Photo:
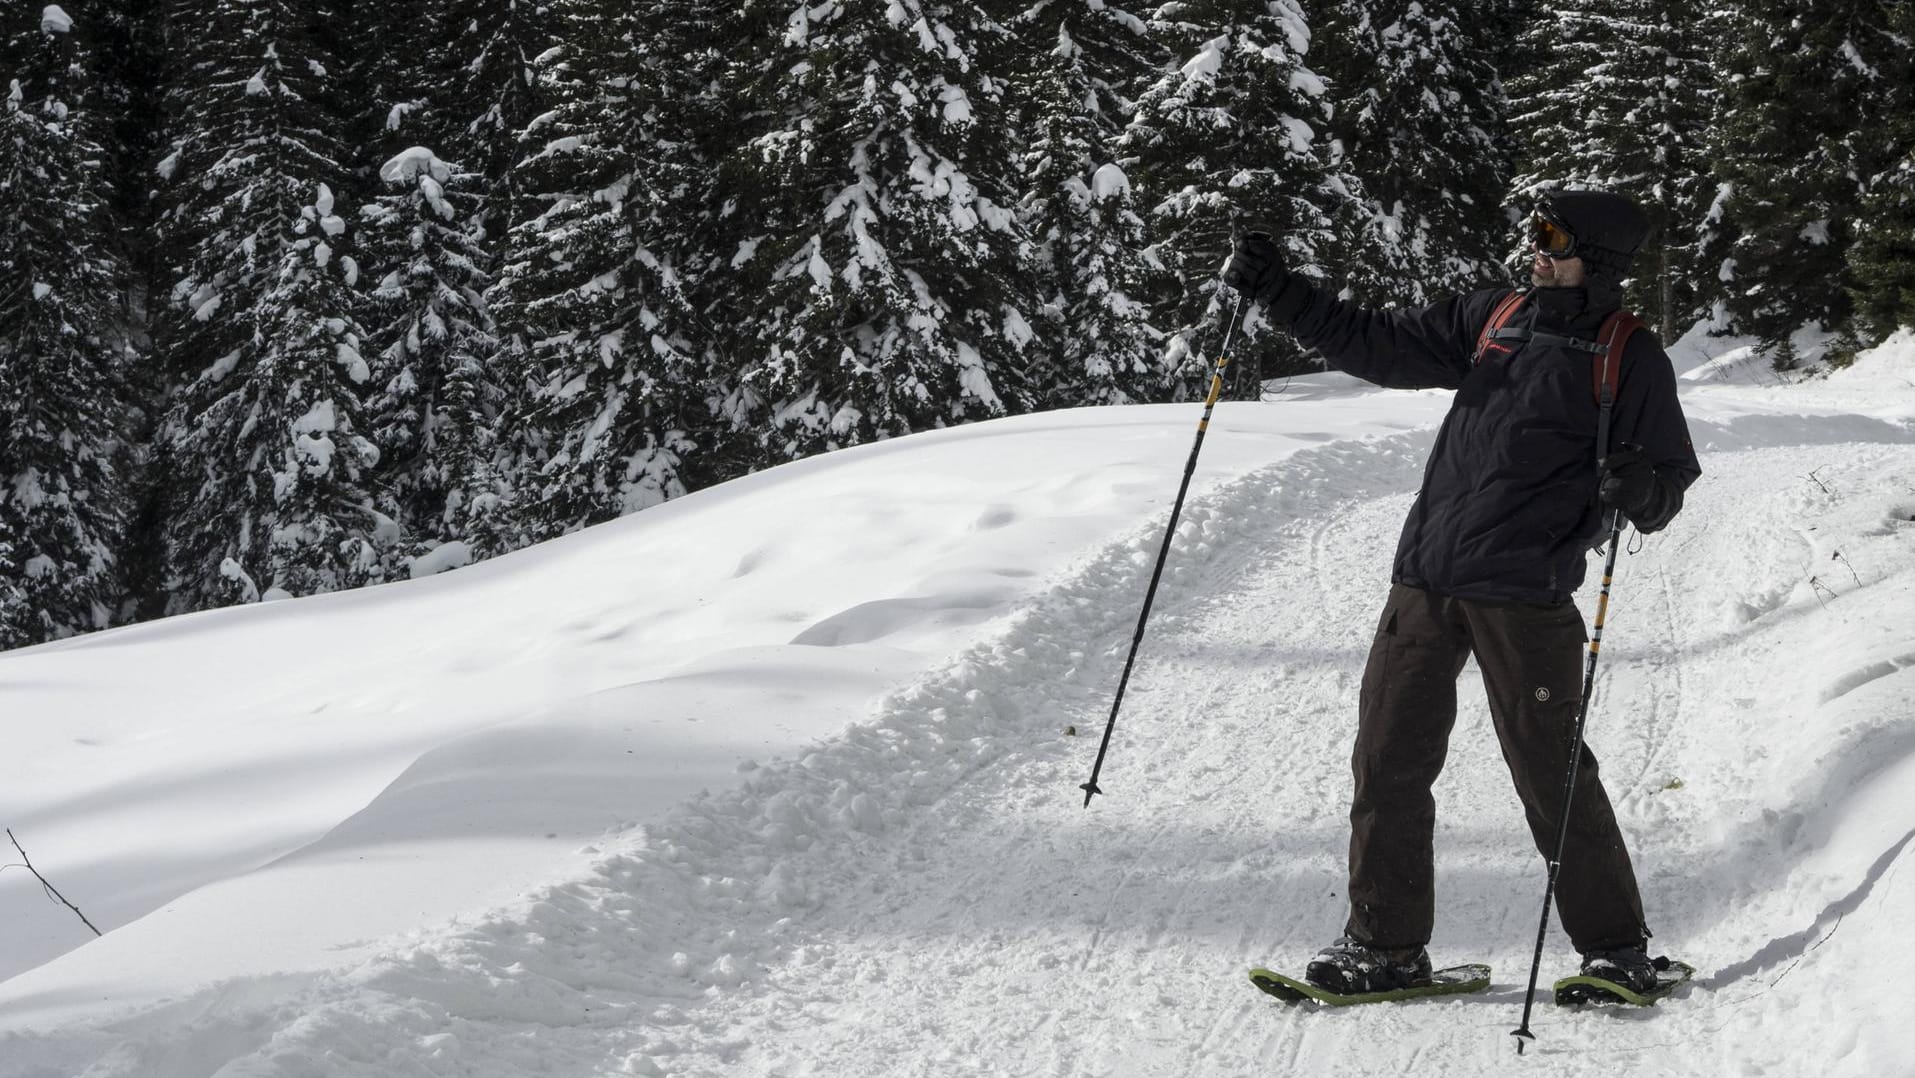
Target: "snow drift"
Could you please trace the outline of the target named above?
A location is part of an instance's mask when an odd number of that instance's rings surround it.
[[[1915,821],[1915,401],[1915,342],[1898,340],[1824,381],[1783,387],[1692,377],[1684,395],[1705,472],[1676,523],[1623,558],[1590,732],[1640,869],[1657,944],[1703,972],[1656,1012],[1540,1012],[1538,1047],[1519,1065],[1510,1046],[1543,882],[1470,674],[1440,800],[1437,961],[1491,961],[1497,984],[1487,995],[1344,1014],[1281,1009],[1242,978],[1249,964],[1295,965],[1338,930],[1354,690],[1400,521],[1445,394],[1366,392],[1337,377],[1296,380],[1271,402],[1220,407],[1093,811],[1080,794],[1195,420],[1195,408],[1092,409],[990,423],[828,455],[700,493],[562,541],[441,576],[360,592],[180,618],[0,657],[13,768],[0,809],[40,869],[109,932],[97,941],[19,869],[0,873],[0,1076],[805,1074],[1502,1073],[1614,1074],[1619,1059],[1678,1073],[1907,1073],[1897,1026],[1915,991],[1896,987],[1915,899],[1897,871]],[[1546,973],[1573,961],[1553,936]]]

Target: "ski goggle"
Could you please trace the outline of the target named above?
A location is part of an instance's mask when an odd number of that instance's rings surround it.
[[[1576,249],[1576,240],[1573,234],[1558,222],[1539,211],[1532,215],[1530,226],[1531,240],[1536,249],[1550,258],[1559,259],[1571,257]]]

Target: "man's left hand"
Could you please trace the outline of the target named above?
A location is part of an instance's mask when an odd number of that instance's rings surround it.
[[[1605,505],[1618,509],[1634,520],[1643,515],[1657,495],[1655,470],[1640,446],[1626,443],[1613,451],[1599,462],[1600,476],[1600,496]]]

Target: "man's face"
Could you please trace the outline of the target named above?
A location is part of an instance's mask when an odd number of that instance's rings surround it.
[[[1576,287],[1584,284],[1585,268],[1583,260],[1575,257],[1554,259],[1538,250],[1533,250],[1532,271],[1532,283],[1539,287]]]

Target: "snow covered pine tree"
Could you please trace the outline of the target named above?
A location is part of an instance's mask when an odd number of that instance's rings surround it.
[[[1175,372],[1163,366],[1162,337],[1145,302],[1154,270],[1147,256],[1147,233],[1128,179],[1115,152],[1134,105],[1127,93],[1156,71],[1155,46],[1142,19],[1110,4],[1080,2],[1034,5],[1012,24],[1020,55],[1044,59],[1010,75],[1018,128],[1025,131],[1019,219],[1021,229],[1032,238],[1041,272],[1039,337],[1050,363],[1034,377],[1047,407],[1166,400],[1176,386]]]
[[[690,333],[691,317],[672,248],[690,232],[704,187],[685,135],[704,121],[690,113],[701,93],[688,68],[696,63],[697,46],[680,35],[697,25],[656,4],[640,13],[615,0],[578,0],[553,4],[565,41],[541,59],[541,88],[553,105],[527,131],[535,150],[516,169],[528,216],[513,227],[510,252],[494,294],[496,318],[523,331],[536,372],[510,428],[518,527],[527,542],[559,535],[684,494],[687,460],[699,446],[689,432],[711,424],[703,350]]]
[[[1512,135],[1520,166],[1509,195],[1513,206],[1529,207],[1548,184],[1612,191],[1630,196],[1649,217],[1653,231],[1640,255],[1624,301],[1666,340],[1675,340],[1704,313],[1694,283],[1698,253],[1698,230],[1713,190],[1703,147],[1710,126],[1713,85],[1696,10],[1642,0],[1562,0],[1544,11],[1523,35],[1531,53],[1552,55],[1552,63],[1523,71],[1511,83]],[[1510,252],[1512,264],[1528,263],[1527,247]]]
[[[1017,168],[1004,103],[1007,30],[977,5],[939,0],[901,0],[885,5],[798,2],[741,39],[752,42],[728,68],[726,91],[756,124],[727,163],[721,199],[737,254],[713,322],[737,327],[720,345],[737,372],[724,401],[726,417],[757,440],[755,463],[768,464],[874,439],[1031,409],[1038,399],[1026,355],[1034,339],[1031,248],[1014,215]]]
[[[334,15],[325,4],[287,0],[219,0],[192,6],[173,22],[182,73],[169,89],[169,153],[161,163],[160,243],[170,289],[153,329],[156,354],[174,383],[163,435],[168,461],[165,533],[167,610],[177,612],[277,596],[310,594],[357,586],[381,578],[380,545],[392,537],[366,485],[379,451],[362,434],[363,395],[372,370],[360,354],[356,264],[345,252],[347,222],[334,197],[347,178],[341,163],[343,120],[327,108],[330,64],[313,27]]]
[[[366,408],[381,455],[378,470],[383,511],[397,523],[401,538],[383,552],[387,577],[406,577],[458,566],[497,550],[494,515],[506,494],[498,473],[496,432],[505,396],[487,363],[498,346],[483,296],[489,281],[475,236],[478,177],[459,171],[423,147],[412,147],[392,157],[379,171],[388,191],[361,210],[360,257],[368,272],[379,276],[363,320],[377,388]]]
[[[1302,62],[1311,37],[1303,13],[1293,0],[1201,0],[1158,8],[1150,27],[1180,61],[1142,91],[1135,116],[1123,139],[1123,153],[1138,162],[1133,174],[1140,188],[1151,191],[1152,257],[1169,271],[1165,289],[1149,297],[1167,332],[1166,362],[1193,379],[1207,375],[1211,360],[1204,353],[1221,339],[1228,298],[1220,299],[1218,275],[1230,251],[1234,230],[1253,222],[1268,224],[1292,265],[1321,271],[1334,260],[1338,231],[1349,228],[1361,210],[1358,180],[1325,167],[1317,140],[1328,127],[1323,82]],[[1248,318],[1236,358],[1240,387],[1254,387],[1261,373],[1301,370],[1301,353],[1284,334],[1259,333],[1260,322]],[[1248,396],[1255,388],[1240,388],[1235,395]]]
[[[1316,13],[1310,63],[1329,82],[1330,131],[1344,147],[1343,166],[1361,178],[1367,203],[1338,258],[1350,288],[1370,302],[1418,306],[1505,279],[1501,253],[1509,226],[1500,209],[1510,174],[1505,132],[1507,104],[1490,57],[1502,25],[1485,16],[1482,6],[1434,0],[1334,0]]]
[[[1882,123],[1861,128],[1855,137],[1873,142],[1869,157],[1885,163],[1881,170],[1868,177],[1849,258],[1851,299],[1855,310],[1855,344],[1873,347],[1901,327],[1915,327],[1915,53],[1905,48],[1878,51],[1880,81],[1873,88],[1884,98],[1877,106]],[[1915,42],[1915,4],[1904,3],[1887,7],[1887,29],[1892,41]]]
[[[31,644],[105,627],[122,599],[116,564],[128,512],[125,432],[130,414],[120,296],[129,274],[116,253],[101,139],[110,124],[92,87],[91,57],[68,14],[59,6],[10,7],[0,33],[0,71],[8,72],[0,101],[0,549],[6,584],[0,587],[0,649]]]
[[[1908,45],[1891,34],[1887,5],[1851,0],[1812,3],[1807,15],[1799,2],[1759,0],[1734,7],[1718,69],[1724,85],[1722,107],[1708,150],[1718,177],[1726,186],[1721,208],[1722,227],[1733,243],[1720,269],[1730,331],[1757,337],[1775,367],[1786,370],[1800,362],[1792,337],[1807,324],[1833,330],[1847,327],[1852,313],[1848,254],[1855,237],[1856,214],[1867,183],[1896,165],[1893,140],[1883,137],[1894,118],[1888,110],[1907,98],[1906,85],[1884,76],[1905,68]]]

